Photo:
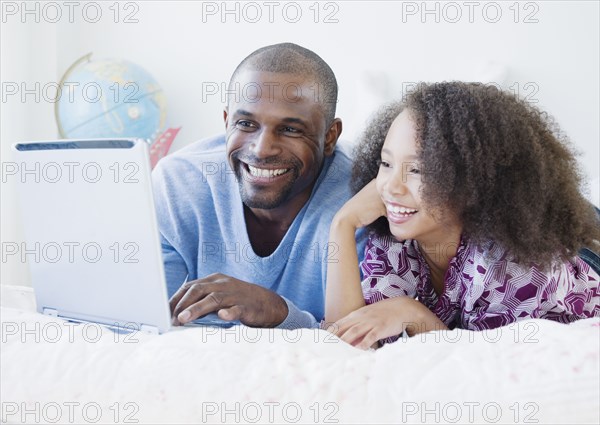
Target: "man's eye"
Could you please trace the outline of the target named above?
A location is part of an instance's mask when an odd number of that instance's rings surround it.
[[[286,126],[288,127],[283,127],[282,131],[285,133],[292,134],[299,134],[302,132],[298,129],[293,127]]]
[[[236,122],[236,126],[243,129],[249,129],[256,128],[256,126],[253,122],[245,120],[241,120]]]

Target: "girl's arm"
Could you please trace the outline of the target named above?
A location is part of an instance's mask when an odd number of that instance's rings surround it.
[[[327,274],[325,320],[327,324],[333,323],[365,305],[360,283],[360,276],[355,237],[356,230],[371,223],[380,217],[386,215],[386,209],[375,187],[375,180],[373,180],[345,204],[339,212],[335,215],[330,228],[329,242],[338,248],[337,253],[333,261],[328,263]]]
[[[328,263],[327,274],[325,316],[325,324],[331,324],[342,318],[351,312],[364,306],[365,302],[362,294],[358,258],[356,248],[355,235],[356,227],[336,215],[331,225],[329,237],[329,243],[338,247],[335,262]]]

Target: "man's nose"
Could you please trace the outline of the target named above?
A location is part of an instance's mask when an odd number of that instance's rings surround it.
[[[254,155],[260,158],[265,158],[274,156],[280,153],[281,150],[280,143],[276,134],[273,134],[273,132],[267,129],[263,129],[257,136],[252,143],[250,149]]]

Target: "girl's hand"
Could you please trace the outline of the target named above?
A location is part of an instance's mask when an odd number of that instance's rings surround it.
[[[344,205],[335,216],[333,222],[336,223],[347,223],[356,229],[366,226],[382,216],[386,216],[386,208],[376,188],[374,179],[369,183],[348,201]]]
[[[330,328],[331,332],[335,334],[344,341],[352,345],[365,350],[381,339],[401,334],[405,329],[410,336],[423,332],[434,330],[447,329],[444,323],[439,320],[431,311],[418,301],[409,297],[394,297],[371,304],[354,311],[336,322]]]

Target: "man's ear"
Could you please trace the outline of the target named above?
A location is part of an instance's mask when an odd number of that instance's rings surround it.
[[[224,121],[226,131],[228,127],[228,119],[227,121],[228,114],[228,110],[227,106],[226,106],[223,111],[223,117]]]
[[[342,132],[342,122],[340,118],[335,118],[332,123],[326,134],[325,140],[324,153],[325,156],[329,156],[333,154],[338,139]]]

